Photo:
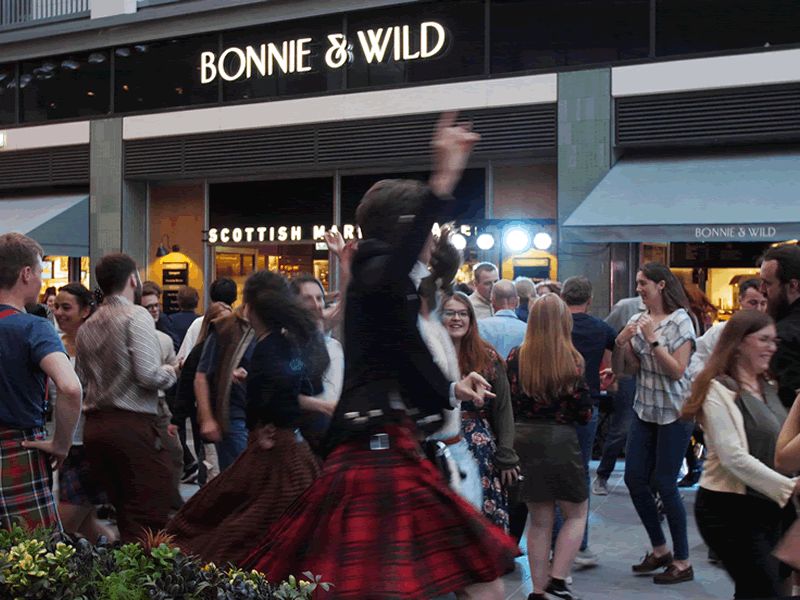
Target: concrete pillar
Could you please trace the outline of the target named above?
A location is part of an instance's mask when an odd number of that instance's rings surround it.
[[[558,77],[558,220],[559,228],[564,221],[581,203],[612,167],[612,105],[610,68],[600,69],[561,73]],[[561,282],[572,275],[585,275],[591,280],[594,292],[592,314],[604,318],[610,310],[611,288],[609,244],[564,243],[560,241],[558,250],[559,268],[559,278]]]
[[[91,19],[107,17],[122,14],[131,14],[137,12],[137,0],[90,0]]]
[[[143,267],[146,263],[147,240],[146,233],[147,206],[146,197],[146,184],[137,182],[125,182],[123,176],[122,118],[92,120],[90,126],[90,257],[92,268],[102,256],[108,253],[121,251],[129,254]]]

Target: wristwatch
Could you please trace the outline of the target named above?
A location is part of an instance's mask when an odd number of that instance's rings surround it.
[[[651,348],[655,349],[656,348],[659,346],[660,346],[660,342],[657,340],[655,341],[650,343]]]

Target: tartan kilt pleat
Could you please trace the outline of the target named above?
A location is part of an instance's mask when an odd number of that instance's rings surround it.
[[[423,457],[410,431],[400,427],[388,427],[392,448],[378,451],[369,450],[369,437],[363,437],[343,443],[329,457],[318,480],[289,508],[243,565],[264,572],[270,580],[277,581],[309,571],[335,585],[327,595],[319,590],[320,598],[397,599],[429,598],[462,589],[470,584],[492,581],[513,570],[519,551],[513,540],[449,488],[433,465]]]
[[[41,527],[62,530],[52,491],[52,472],[48,455],[40,450],[23,448],[20,444],[24,441],[44,440],[47,432],[42,428],[23,430],[0,428],[0,527],[8,529],[17,522],[30,529]]]
[[[275,448],[264,450],[252,435],[245,450],[230,467],[206,484],[181,508],[167,525],[166,531],[175,537],[174,544],[188,554],[196,555],[206,562],[213,562],[220,566],[228,564],[238,565],[248,554],[254,545],[302,492],[309,487],[320,472],[318,460],[306,442],[298,440],[293,430],[278,429],[275,435]]]

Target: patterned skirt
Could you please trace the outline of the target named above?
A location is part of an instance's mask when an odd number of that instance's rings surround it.
[[[432,463],[423,458],[417,443],[407,428],[392,426],[385,428],[390,437],[390,449],[369,450],[369,436],[354,439],[340,445],[325,462],[322,475],[287,511],[242,566],[263,571],[270,580],[277,581],[309,571],[336,585],[329,594],[318,592],[319,598],[408,600],[440,596],[475,583],[492,581],[513,570],[518,548],[514,542],[450,489]]]
[[[0,497],[0,528],[9,529],[13,524],[18,523],[31,529],[39,527],[61,529],[61,524],[56,508],[52,490],[52,472],[48,455],[38,449],[26,449],[21,446],[22,441],[44,440],[47,434],[43,428],[24,430],[0,428],[0,489],[3,493]]]
[[[465,438],[478,464],[483,492],[483,512],[492,522],[508,531],[509,525],[508,498],[506,490],[502,486],[500,469],[495,465],[496,441],[487,417],[483,411],[472,412],[462,411],[462,430]]]
[[[296,436],[293,430],[279,428],[275,435],[275,447],[265,451],[252,436],[247,448],[231,466],[204,486],[188,501],[168,524],[165,530],[175,537],[175,544],[186,553],[198,556],[205,562],[213,562],[220,566],[230,563],[237,565],[250,553],[254,545],[302,492],[308,488],[320,472],[319,463],[306,442]]]
[[[90,465],[83,445],[73,445],[58,472],[59,488],[59,502],[79,506],[108,504],[109,502],[106,494],[99,491],[92,479]]]

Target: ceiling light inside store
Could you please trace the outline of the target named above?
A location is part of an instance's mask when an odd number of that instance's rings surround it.
[[[126,58],[130,56],[131,52],[129,48],[125,47],[120,47],[115,50],[115,52],[116,56]]]
[[[100,64],[106,61],[106,57],[104,53],[96,52],[92,52],[89,56],[87,60],[89,64]]]
[[[493,248],[495,243],[495,240],[493,235],[489,233],[482,233],[477,237],[476,243],[479,249],[484,250],[489,250]]]
[[[33,77],[32,75],[28,74],[23,74],[20,78],[20,87],[24,88],[25,87],[32,81]]]
[[[95,94],[93,91],[88,91],[87,93],[87,97],[88,96],[92,97],[96,95]]]
[[[147,45],[141,44],[139,45],[135,45],[134,48],[137,52],[142,53],[146,53],[149,49]]]
[[[77,70],[80,68],[80,64],[76,61],[70,59],[66,59],[68,60],[64,60],[61,64],[62,69]]]
[[[513,227],[505,232],[504,239],[504,244],[507,250],[516,253],[521,253],[529,248],[531,241],[530,234],[524,228],[518,227]]]
[[[455,233],[457,234],[452,235],[450,239],[451,244],[458,250],[464,250],[467,245],[467,241],[465,237],[459,233]]]
[[[533,244],[536,249],[541,250],[548,250],[552,245],[552,237],[548,233],[544,232],[539,232],[534,236],[533,240]]]

